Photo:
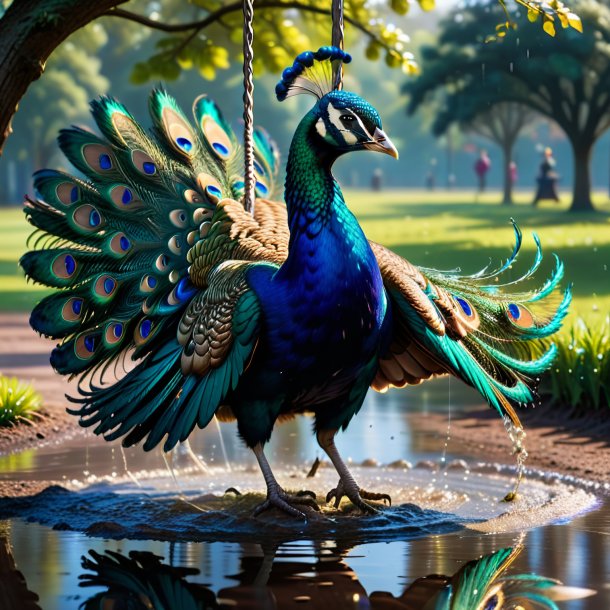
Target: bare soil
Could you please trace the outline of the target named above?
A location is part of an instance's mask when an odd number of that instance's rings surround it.
[[[67,401],[65,394],[76,394],[76,382],[69,382],[54,372],[49,363],[49,354],[54,345],[52,341],[40,337],[29,327],[27,315],[1,313],[0,318],[0,373],[29,382],[42,394],[44,401],[42,416],[30,425],[22,424],[12,428],[0,428],[0,455],[13,453],[59,440],[64,436],[77,434],[79,429],[76,418],[66,413]],[[560,411],[547,409],[520,413],[527,432],[526,447],[529,453],[528,466],[564,473],[602,482],[610,482],[610,417],[573,422],[562,417]],[[495,412],[487,409],[465,415],[452,416],[450,438],[462,443],[472,455],[481,459],[511,463],[510,455],[511,447],[505,431]],[[437,433],[440,438],[446,438],[447,416],[432,414],[423,417],[419,413],[413,420],[413,429]],[[36,481],[24,483],[0,483],[0,495],[20,495],[37,491]]]

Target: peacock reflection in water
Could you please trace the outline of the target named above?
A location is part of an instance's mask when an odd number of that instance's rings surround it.
[[[383,591],[367,593],[354,570],[344,561],[350,547],[325,546],[319,545],[316,563],[306,563],[294,558],[288,561],[274,562],[277,547],[262,548],[262,554],[249,555],[246,548],[241,561],[241,572],[228,577],[238,583],[215,594],[206,586],[188,581],[199,572],[195,569],[168,565],[162,558],[149,552],[131,551],[128,556],[111,550],[103,554],[92,551],[81,561],[85,571],[79,578],[83,587],[103,587],[102,591],[90,597],[81,607],[85,610],[176,610],[197,610],[235,607],[253,610],[283,609],[297,607],[324,608],[336,607],[383,610],[558,610],[557,602],[593,595],[591,590],[563,586],[559,581],[532,574],[510,574],[510,566],[524,548],[519,544],[512,548],[505,548],[465,563],[452,575],[429,575],[416,579],[398,597]]]

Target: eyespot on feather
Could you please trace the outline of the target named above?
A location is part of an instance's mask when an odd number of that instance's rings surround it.
[[[147,318],[143,318],[137,326],[134,332],[134,340],[137,345],[141,345],[150,339],[153,334],[154,329],[152,321]]]
[[[167,271],[169,262],[166,254],[162,254],[157,257],[155,264],[156,269],[161,272],[163,272]]]
[[[82,313],[83,299],[74,297],[67,300],[62,308],[61,314],[63,319],[70,322],[78,321],[81,317]]]
[[[162,112],[162,119],[164,128],[167,136],[172,145],[178,152],[191,156],[194,152],[194,147],[195,137],[188,123],[174,111],[170,107],[165,107]]]
[[[82,151],[83,159],[90,168],[96,172],[103,173],[113,170],[116,166],[116,162],[112,150],[108,147],[101,144],[88,144],[83,147]]]
[[[201,118],[201,129],[211,148],[218,157],[225,159],[230,156],[233,148],[232,142],[222,127],[217,123],[213,117],[208,115]]]
[[[168,296],[167,301],[170,306],[174,306],[187,301],[196,294],[197,290],[190,280],[188,276],[181,278],[180,280]]]
[[[172,253],[177,255],[181,253],[182,249],[181,241],[179,235],[173,235],[168,241],[168,248]]]
[[[65,253],[56,257],[52,264],[52,271],[55,276],[62,279],[68,279],[75,275],[77,268],[77,262],[73,255]]]
[[[169,214],[170,220],[175,227],[180,228],[184,228],[187,224],[187,220],[188,220],[186,212],[178,209],[179,210],[174,210]]]
[[[206,173],[203,172],[198,174],[197,178],[197,182],[202,191],[204,192],[211,203],[216,204],[222,197],[222,190],[220,185],[214,177]]]
[[[66,206],[69,206],[76,203],[80,200],[80,191],[79,187],[75,184],[71,182],[64,182],[57,185],[55,192],[57,198],[59,202]]]
[[[132,243],[123,232],[115,234],[110,241],[109,247],[113,254],[120,257],[125,256],[132,248]]]
[[[255,159],[253,162],[254,169],[257,174],[262,177],[266,177],[266,172],[262,165]]]
[[[509,320],[516,326],[524,328],[531,328],[535,326],[534,318],[531,312],[524,306],[512,303],[507,306],[506,313]]]
[[[266,197],[269,193],[269,189],[266,184],[261,181],[257,180],[255,183],[255,187],[257,194],[261,197]]]
[[[152,177],[157,174],[157,167],[152,158],[147,154],[143,151],[137,149],[132,151],[132,161],[135,168],[141,173],[146,176]]]
[[[95,232],[100,230],[105,224],[105,219],[97,209],[97,208],[89,204],[83,204],[75,209],[72,215],[72,222],[80,228],[88,232]]]
[[[184,198],[188,203],[195,204],[200,204],[204,202],[203,197],[196,191],[192,189],[187,189],[184,193]]]
[[[77,357],[83,360],[87,360],[92,358],[98,346],[99,339],[99,335],[94,333],[83,333],[77,337],[74,346],[74,350]]]
[[[103,299],[107,299],[113,296],[117,288],[118,284],[115,278],[108,274],[104,274],[99,276],[94,285],[94,291],[95,295]]]
[[[142,206],[142,202],[135,198],[133,191],[125,185],[117,185],[112,188],[109,193],[110,198],[115,207],[121,210],[132,210]]]
[[[458,316],[461,321],[470,329],[475,329],[479,327],[480,323],[480,319],[476,309],[469,300],[463,297],[452,295],[455,303]]]
[[[122,340],[124,332],[124,324],[121,322],[110,322],[106,327],[104,335],[105,343],[110,346],[116,345],[118,343]]]
[[[140,285],[140,290],[145,293],[150,293],[154,291],[158,284],[157,279],[151,275],[147,275],[142,278]]]

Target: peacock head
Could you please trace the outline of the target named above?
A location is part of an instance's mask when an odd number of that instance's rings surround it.
[[[295,59],[294,64],[283,72],[282,79],[276,87],[276,95],[280,101],[297,94],[309,94],[315,96],[318,101],[308,115],[315,120],[309,121],[312,141],[335,156],[354,150],[371,150],[388,154],[394,158],[398,159],[398,151],[383,130],[379,114],[375,108],[359,95],[338,89],[338,74],[341,63],[349,63],[352,56],[335,47],[322,47],[317,52],[303,52]]]

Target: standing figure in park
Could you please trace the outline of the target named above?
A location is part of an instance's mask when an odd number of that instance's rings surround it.
[[[486,176],[491,167],[491,161],[488,155],[486,150],[482,149],[480,153],[479,157],[475,163],[474,170],[477,176],[478,180],[478,192],[481,193],[485,191],[486,185]]]
[[[546,147],[543,154],[543,159],[540,165],[539,173],[536,179],[538,184],[537,191],[532,205],[536,206],[541,199],[552,199],[559,202],[559,197],[557,191],[558,174],[554,171],[556,163],[552,155],[552,148]]]

